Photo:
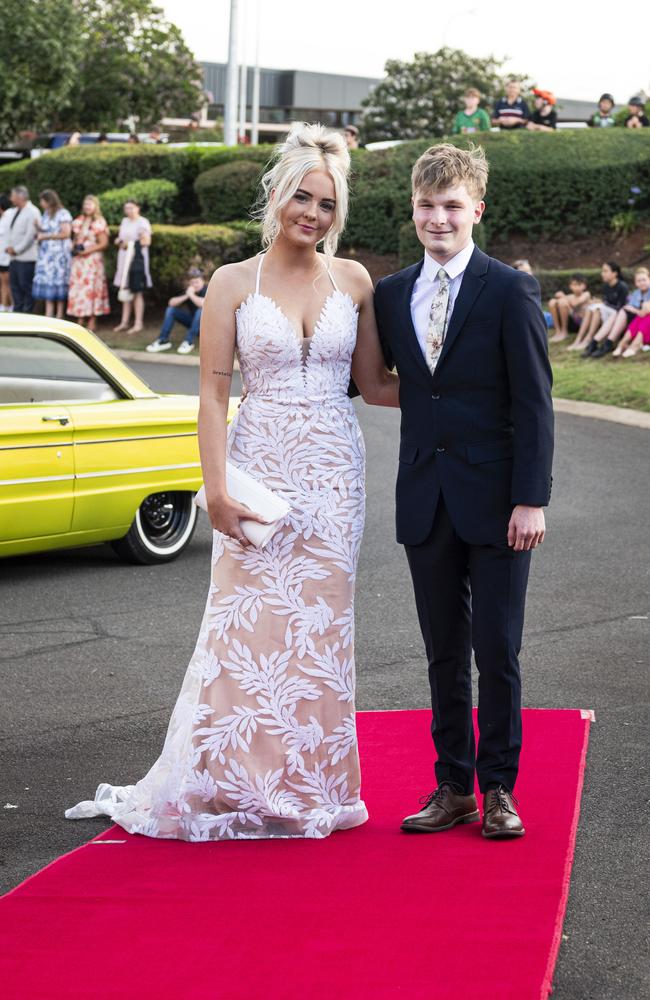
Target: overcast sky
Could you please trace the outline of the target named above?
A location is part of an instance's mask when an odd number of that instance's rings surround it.
[[[386,58],[410,59],[415,51],[434,51],[444,44],[463,49],[472,55],[508,57],[505,70],[529,74],[539,86],[553,90],[557,96],[596,101],[602,91],[610,91],[620,104],[641,88],[650,90],[650,10],[642,0],[635,6],[602,1],[546,0],[542,3],[498,3],[493,0],[458,0],[444,5],[427,0],[325,0],[318,2],[291,0],[259,0],[261,11],[260,61],[265,67],[315,70],[342,74],[381,77]],[[230,0],[157,0],[169,19],[178,25],[198,60],[226,62]],[[238,0],[247,12],[247,58],[253,61],[256,0]]]

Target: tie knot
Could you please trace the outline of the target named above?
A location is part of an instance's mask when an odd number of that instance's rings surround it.
[[[444,268],[440,268],[437,275],[438,280],[441,284],[445,284],[449,281],[449,277],[447,273]]]

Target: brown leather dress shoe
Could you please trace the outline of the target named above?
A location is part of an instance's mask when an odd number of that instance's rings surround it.
[[[493,789],[488,789],[484,797],[484,812],[482,830],[483,836],[490,839],[521,837],[526,833],[515,806],[516,800],[505,786],[501,785]]]
[[[475,794],[467,795],[458,793],[452,785],[447,783],[442,783],[436,790],[424,798],[424,806],[420,812],[406,817],[401,824],[401,830],[408,832],[433,833],[447,830],[458,824],[475,822],[479,820],[480,816]]]

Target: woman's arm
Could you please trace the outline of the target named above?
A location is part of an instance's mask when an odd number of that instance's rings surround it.
[[[267,523],[266,519],[228,497],[226,483],[226,437],[227,417],[234,360],[236,332],[235,309],[241,298],[237,297],[240,290],[240,265],[226,265],[215,272],[210,282],[204,302],[200,328],[200,401],[198,421],[198,438],[209,518],[214,529],[241,541],[242,546],[248,544],[242,533],[240,519],[245,518]]]
[[[150,225],[147,220],[139,237],[139,240],[142,247],[146,247],[151,245],[152,239],[152,233]]]
[[[384,406],[399,407],[399,378],[396,373],[388,371],[381,347],[374,310],[372,280],[365,269],[357,264],[358,270],[355,282],[359,299],[359,315],[356,347],[352,359],[352,378],[366,403]]]
[[[40,242],[47,240],[66,240],[70,238],[71,232],[71,225],[68,223],[62,223],[58,233],[42,233],[40,231],[37,235],[37,241]]]

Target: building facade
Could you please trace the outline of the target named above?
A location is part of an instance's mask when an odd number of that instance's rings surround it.
[[[361,101],[368,96],[372,87],[379,82],[376,78],[358,77],[299,70],[286,70],[262,68],[260,72],[260,133],[263,140],[275,140],[288,131],[291,122],[296,120],[313,121],[340,128],[356,122],[361,115]],[[225,101],[227,68],[225,64],[203,62],[204,87],[209,97],[208,115],[210,119],[223,117]],[[250,130],[253,69],[249,68],[247,74],[247,126]]]

